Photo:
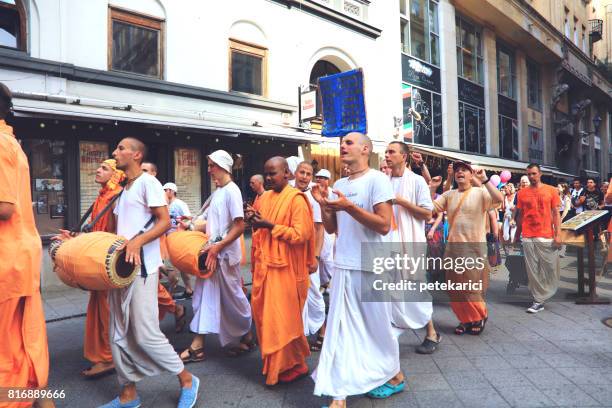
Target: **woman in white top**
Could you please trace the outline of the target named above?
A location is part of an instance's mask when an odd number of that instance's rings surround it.
[[[506,244],[513,242],[516,230],[516,224],[512,218],[513,213],[515,206],[515,199],[516,193],[515,188],[513,183],[508,183],[505,188],[506,192],[503,203],[503,243]]]

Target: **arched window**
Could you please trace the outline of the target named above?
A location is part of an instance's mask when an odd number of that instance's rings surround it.
[[[15,49],[26,50],[26,17],[25,10],[21,1],[19,0],[0,0],[0,47],[14,48]]]
[[[316,86],[319,78],[322,77],[335,74],[342,72],[337,66],[332,63],[325,60],[318,60],[312,68],[309,81],[312,86]],[[316,112],[317,116],[321,116],[321,108],[320,103],[316,103]],[[317,87],[317,99],[320,100],[319,91]]]

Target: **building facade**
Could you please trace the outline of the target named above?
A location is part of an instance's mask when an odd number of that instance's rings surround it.
[[[610,6],[608,1],[562,0],[401,0],[399,8],[402,68],[403,136],[405,141],[434,147],[422,151],[441,157],[455,157],[451,151],[468,153],[492,169],[510,165],[519,170],[528,162],[536,162],[546,166],[548,174],[568,179],[572,175],[605,179],[611,170],[609,160],[611,128],[612,85],[597,62],[596,52],[607,51],[605,39],[612,32],[609,23],[598,24],[597,16],[603,16]],[[502,158],[498,166],[483,156]]]
[[[74,228],[97,195],[94,173],[98,163],[109,156],[120,139],[129,135],[143,139],[149,148],[148,160],[157,164],[160,182],[173,181],[178,185],[178,194],[195,212],[212,189],[207,172],[206,154],[223,147],[235,156],[234,177],[247,199],[249,176],[262,172],[264,160],[274,155],[311,157],[311,145],[322,143],[321,136],[298,123],[298,92],[321,76],[362,67],[366,83],[365,96],[369,114],[368,129],[380,150],[395,127],[392,107],[401,95],[393,80],[402,68],[381,27],[394,23],[395,7],[389,2],[371,2],[367,0],[234,0],[215,7],[203,1],[135,0],[0,0],[0,80],[14,92],[14,117],[10,120],[31,164],[33,205],[38,229],[45,242],[61,228]],[[45,286],[56,283],[46,258]],[[324,148],[337,150],[337,141],[323,141]]]

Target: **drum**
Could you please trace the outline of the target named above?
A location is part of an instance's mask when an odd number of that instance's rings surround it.
[[[132,283],[140,269],[125,261],[125,250],[118,250],[127,240],[114,234],[105,232],[91,232],[63,241],[53,241],[48,249],[55,266],[54,269],[61,280],[69,286],[89,290],[107,290],[125,287]]]
[[[204,233],[195,231],[180,231],[169,234],[166,238],[169,257],[173,266],[182,272],[185,272],[200,278],[205,279],[211,276],[213,272],[207,271],[205,265],[207,254],[200,254],[201,250],[205,248],[208,238]]]

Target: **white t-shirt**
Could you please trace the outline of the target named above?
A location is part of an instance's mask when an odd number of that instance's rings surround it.
[[[390,178],[395,196],[401,194],[401,183],[405,182],[409,183],[410,190],[407,194],[403,193],[402,197],[417,206],[432,211],[434,208],[429,187],[423,177],[414,173],[408,169],[405,169],[406,174],[402,177],[392,177]],[[410,216],[415,231],[422,232],[422,237],[404,237],[413,242],[425,242],[425,220]],[[399,224],[399,211],[408,211],[398,204],[393,206],[395,220]]]
[[[118,201],[113,213],[117,216],[117,234],[128,239],[134,238],[138,232],[140,232],[151,218],[152,214],[151,207],[166,207],[167,205],[165,194],[159,181],[154,176],[144,173],[136,179],[129,188],[124,191]],[[144,257],[144,263],[146,267],[148,275],[156,274],[162,263],[159,238],[143,245]],[[155,221],[146,229],[149,230],[154,226]]]
[[[207,210],[207,216],[206,233],[211,241],[218,237],[223,238],[229,231],[234,220],[238,218],[244,218],[243,202],[241,192],[238,186],[232,180],[223,187],[218,187],[214,192],[209,206]],[[228,258],[230,265],[234,265],[240,262],[242,253],[239,239],[236,239],[222,250],[219,255],[219,259]]]
[[[191,213],[189,209],[187,204],[183,201],[177,198],[175,198],[169,205],[169,211],[171,222],[171,226],[167,233],[177,232],[178,218],[184,216],[191,216]]]
[[[313,213],[313,219],[314,223],[322,223],[322,218],[321,209],[319,204],[314,198],[312,195],[312,192],[310,188],[309,189],[304,192],[304,193],[307,197],[312,207]]]
[[[336,266],[340,268],[354,270],[361,270],[361,243],[372,243],[389,242],[390,234],[384,236],[364,226],[344,211],[337,211],[336,215],[337,223],[337,233],[335,257],[334,261]],[[370,169],[364,175],[353,180],[342,178],[335,183],[333,189],[341,192],[351,201],[364,210],[373,213],[375,205],[389,201],[394,198],[393,188],[388,176],[378,170]]]

